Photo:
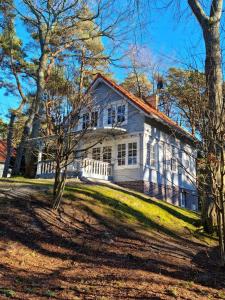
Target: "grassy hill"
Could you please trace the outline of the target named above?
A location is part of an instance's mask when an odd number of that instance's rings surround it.
[[[64,200],[58,212],[52,211],[49,206],[51,196],[52,180],[29,180],[22,178],[0,180],[0,226],[0,300],[7,296],[16,299],[174,299],[225,299],[225,276],[217,268],[215,264],[215,255],[213,246],[217,243],[216,239],[205,235],[202,231],[198,214],[151,198],[143,194],[128,190],[115,185],[91,184],[69,181],[65,193]],[[7,255],[1,256],[2,248]]]

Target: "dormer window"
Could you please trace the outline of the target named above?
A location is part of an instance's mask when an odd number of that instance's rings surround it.
[[[125,121],[125,105],[121,105],[117,107],[117,122],[120,123],[121,123]]]
[[[108,125],[113,125],[115,122],[116,112],[114,107],[110,107],[109,109],[108,107]]]
[[[93,127],[97,127],[98,125],[98,111],[95,111],[91,113],[91,126]]]
[[[83,121],[82,126],[83,130],[88,128],[89,126],[90,121],[89,114],[90,113],[87,113],[83,114],[83,119],[82,117]]]

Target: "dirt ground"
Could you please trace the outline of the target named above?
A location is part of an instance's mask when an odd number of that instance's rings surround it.
[[[52,211],[48,204],[48,195],[42,190],[38,191],[35,187],[24,187],[3,190],[0,195],[0,299],[61,299],[65,300],[80,299],[203,299],[225,299],[225,274],[215,263],[215,251],[200,243],[194,242],[184,238],[174,238],[156,231],[146,234],[137,229],[126,226],[116,226],[112,224],[113,220],[104,220],[81,201],[65,201],[62,207],[58,213]]]

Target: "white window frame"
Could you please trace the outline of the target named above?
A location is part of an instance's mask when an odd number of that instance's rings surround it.
[[[148,142],[147,143],[147,166],[152,169],[158,169],[158,151],[159,147],[157,142],[155,141],[150,141]]]
[[[177,173],[177,148],[176,150],[175,146],[172,145],[171,162],[171,172],[175,173],[176,171]]]
[[[127,154],[127,143],[123,142],[125,143],[121,143],[117,145],[117,163],[118,167],[122,167],[126,166]],[[120,164],[119,161],[122,160],[125,162],[122,164]],[[125,153],[125,156],[121,155],[124,153]],[[121,149],[124,148],[123,145],[124,147],[125,145],[125,149]],[[120,146],[121,148],[120,150],[119,148]],[[120,156],[119,153],[121,153],[121,154]]]
[[[116,121],[116,108],[114,106],[110,106],[108,107],[107,108],[107,125],[114,125]],[[111,114],[109,117],[109,110],[111,110]],[[109,124],[109,118],[111,122]],[[112,113],[113,111],[113,115]]]
[[[186,196],[187,198],[186,192],[182,191],[180,193],[180,206],[183,208],[187,207],[186,206],[186,199],[187,201]]]
[[[102,158],[103,162],[107,162],[111,164],[112,162],[112,146],[104,145],[106,146],[103,146],[102,154]],[[105,155],[105,159],[104,157]]]
[[[83,113],[82,116],[82,130],[83,130],[87,129],[90,125],[90,116],[89,112],[85,112],[87,113]],[[85,121],[84,119],[85,116],[89,116],[88,117]],[[85,123],[85,127],[84,125]]]
[[[99,110],[94,110],[90,112],[90,117],[89,115],[90,123],[91,127],[94,128],[98,127],[99,123]],[[96,114],[97,112],[97,119],[95,118],[94,120],[96,121],[96,125],[94,124],[93,123],[93,114]]]
[[[126,120],[126,104],[119,104],[118,106],[117,104],[116,113],[116,123],[119,124],[123,124]],[[121,121],[119,121],[119,119],[120,117],[122,117],[125,119]],[[123,109],[122,110],[119,114],[119,108]]]
[[[138,157],[137,148],[137,143],[135,140],[134,142],[130,142],[127,144],[128,152],[127,158],[128,162],[129,167],[131,165],[137,165],[137,155]],[[131,163],[130,164],[129,159],[131,159]],[[136,154],[136,155],[134,154],[135,152]],[[135,144],[135,148],[134,146]]]
[[[119,126],[126,125],[128,121],[128,103],[126,100],[122,100],[120,101],[115,101],[111,103],[107,106],[105,107],[104,112],[103,122],[104,126],[114,126],[112,125]],[[122,122],[118,122],[118,107],[120,107],[121,106],[125,106],[125,110],[124,114],[125,120]],[[110,124],[108,122],[109,119],[108,110],[111,109],[115,112],[114,121],[114,123]]]
[[[96,147],[92,148],[92,159],[97,160],[101,160],[101,147]],[[99,155],[99,158],[94,158],[95,155]]]

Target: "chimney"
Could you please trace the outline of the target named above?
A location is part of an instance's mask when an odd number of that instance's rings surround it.
[[[149,96],[148,95],[145,99],[145,102],[157,110],[158,110],[159,98],[158,94],[153,94]]]

